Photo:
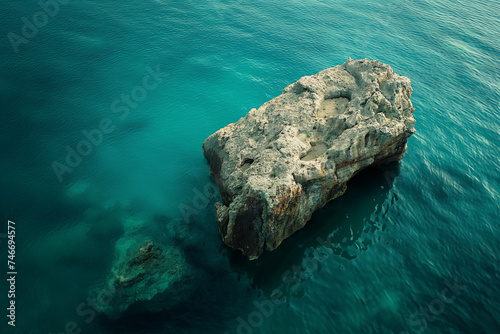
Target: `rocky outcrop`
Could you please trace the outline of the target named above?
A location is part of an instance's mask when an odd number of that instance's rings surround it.
[[[415,131],[414,109],[410,100],[412,92],[410,80],[393,72],[390,66],[375,60],[349,60],[342,65],[327,69],[315,75],[304,77],[285,88],[282,94],[256,109],[252,109],[244,118],[221,129],[207,138],[203,145],[204,154],[209,163],[211,173],[218,183],[223,203],[216,203],[218,226],[224,242],[229,246],[242,252],[251,259],[255,259],[265,251],[274,250],[285,239],[304,226],[314,212],[331,200],[343,194],[347,183],[353,176],[367,166],[400,160],[405,153],[407,140]]]
[[[117,245],[117,257],[114,265],[104,285],[110,287],[114,293],[108,302],[101,304],[101,311],[110,318],[116,319],[126,314],[125,312],[133,308],[134,312],[155,312],[164,311],[174,307],[187,300],[193,291],[194,283],[192,269],[186,262],[181,251],[173,247],[164,248],[147,239],[138,238],[125,240],[122,245]]]

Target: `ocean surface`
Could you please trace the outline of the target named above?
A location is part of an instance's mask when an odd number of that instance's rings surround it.
[[[241,1],[211,0],[83,0],[47,7],[52,15],[43,15],[38,1],[3,1],[0,16],[2,39],[0,46],[0,274],[1,333],[41,334],[196,333],[500,333],[500,157],[500,5],[498,1],[416,0],[405,1],[271,0]],[[378,59],[412,80],[417,133],[410,138],[406,155],[400,163],[364,172],[350,182],[347,192],[316,213],[306,227],[284,242],[278,249],[252,262],[222,245],[213,207],[219,195],[199,196],[213,185],[200,147],[207,136],[281,93],[284,87],[302,77],[344,63],[349,57]],[[189,238],[175,245],[184,251],[187,261],[200,272],[194,294],[183,304],[168,312],[130,315],[116,322],[99,317],[90,321],[75,310],[89,296],[89,290],[110,271],[116,244],[130,224],[146,230],[158,243],[171,244],[169,223],[185,216],[189,211]],[[16,223],[16,327],[7,325],[7,227],[8,219]],[[108,130],[98,145],[79,148],[89,154],[58,173],[69,152],[100,126]],[[266,311],[259,308],[275,291],[281,291],[284,302]],[[121,102],[133,93],[137,101]],[[321,244],[327,241],[336,246],[331,250]],[[26,25],[35,21],[39,27]]]

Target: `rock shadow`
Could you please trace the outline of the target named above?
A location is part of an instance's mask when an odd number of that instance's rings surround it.
[[[282,287],[287,279],[287,273],[292,272],[294,267],[303,267],[303,261],[313,253],[329,256],[338,256],[351,260],[364,251],[368,251],[372,243],[376,242],[375,232],[385,229],[384,222],[374,222],[372,218],[373,214],[378,212],[384,205],[393,206],[395,202],[390,195],[390,191],[399,173],[399,163],[395,162],[387,165],[370,167],[361,172],[348,182],[347,190],[345,194],[335,199],[313,214],[312,218],[305,227],[284,241],[278,248],[271,252],[266,252],[255,261],[250,261],[243,255],[226,247],[225,250],[233,270],[250,278],[254,287],[262,290],[268,298],[274,290]],[[327,241],[330,249],[324,246]]]

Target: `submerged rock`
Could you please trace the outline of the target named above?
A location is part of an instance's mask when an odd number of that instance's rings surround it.
[[[216,204],[217,218],[220,232],[225,244],[240,251],[251,259],[255,259],[266,250],[271,251],[280,245],[282,241],[304,226],[311,217],[312,213],[345,192],[347,182],[358,172],[368,166],[401,160],[405,153],[407,140],[414,132],[415,120],[412,115],[414,109],[410,100],[412,92],[410,79],[394,73],[389,65],[367,59],[354,61],[350,58],[346,63],[323,71],[315,75],[304,77],[285,88],[281,95],[265,103],[258,109],[252,109],[244,118],[221,129],[207,138],[203,144],[203,152],[209,163],[211,173],[217,182],[224,202]]]
[[[129,239],[122,244],[117,246],[118,256],[107,280],[106,284],[114,294],[108,303],[101,305],[101,311],[110,318],[117,318],[133,307],[134,312],[155,312],[167,310],[185,301],[193,291],[193,272],[191,268],[186,262],[181,251],[172,247],[164,249],[150,240]]]

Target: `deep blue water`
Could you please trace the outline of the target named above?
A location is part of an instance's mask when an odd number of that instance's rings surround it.
[[[14,48],[9,39],[9,32],[22,36],[23,16],[31,21],[41,9],[37,1],[5,1],[0,11],[2,41],[0,45],[0,150],[0,233],[6,233],[8,219],[16,221],[17,305],[16,328],[9,327],[2,313],[1,333],[60,333],[73,320],[83,333],[238,333],[250,332],[238,319],[258,325],[249,329],[256,333],[500,333],[499,207],[500,5],[497,1],[414,0],[362,1],[309,0],[297,1],[256,0],[252,1],[199,0],[169,1],[69,1],[35,33]],[[194,189],[202,191],[211,181],[200,147],[207,136],[280,93],[284,87],[302,77],[345,62],[348,57],[378,59],[412,80],[417,133],[409,140],[407,154],[399,164],[368,171],[352,181],[346,194],[316,213],[308,226],[283,243],[278,249],[251,263],[223,246],[217,231],[213,202],[197,204]],[[89,288],[106,274],[113,259],[114,245],[131,221],[161,240],[168,227],[163,223],[182,215],[179,205],[197,208],[189,226],[190,238],[181,245],[190,263],[204,273],[197,282],[197,290],[186,304],[161,315],[127,317],[119,322],[98,320],[88,323],[74,311],[87,297]],[[74,150],[85,137],[81,131],[95,129],[107,118],[113,128],[71,172],[64,173],[60,183],[53,169],[53,162],[65,163],[68,146]],[[114,104],[124,94],[138,93],[149,68],[164,74],[138,105]],[[269,298],[273,290],[283,291],[286,301],[260,322],[254,302]],[[1,272],[7,272],[7,238],[0,239]],[[0,309],[8,307],[7,287],[2,279]],[[302,266],[300,279],[290,280],[289,273]],[[311,257],[323,254],[320,266],[311,266]],[[320,239],[336,244],[333,251],[321,246]]]

